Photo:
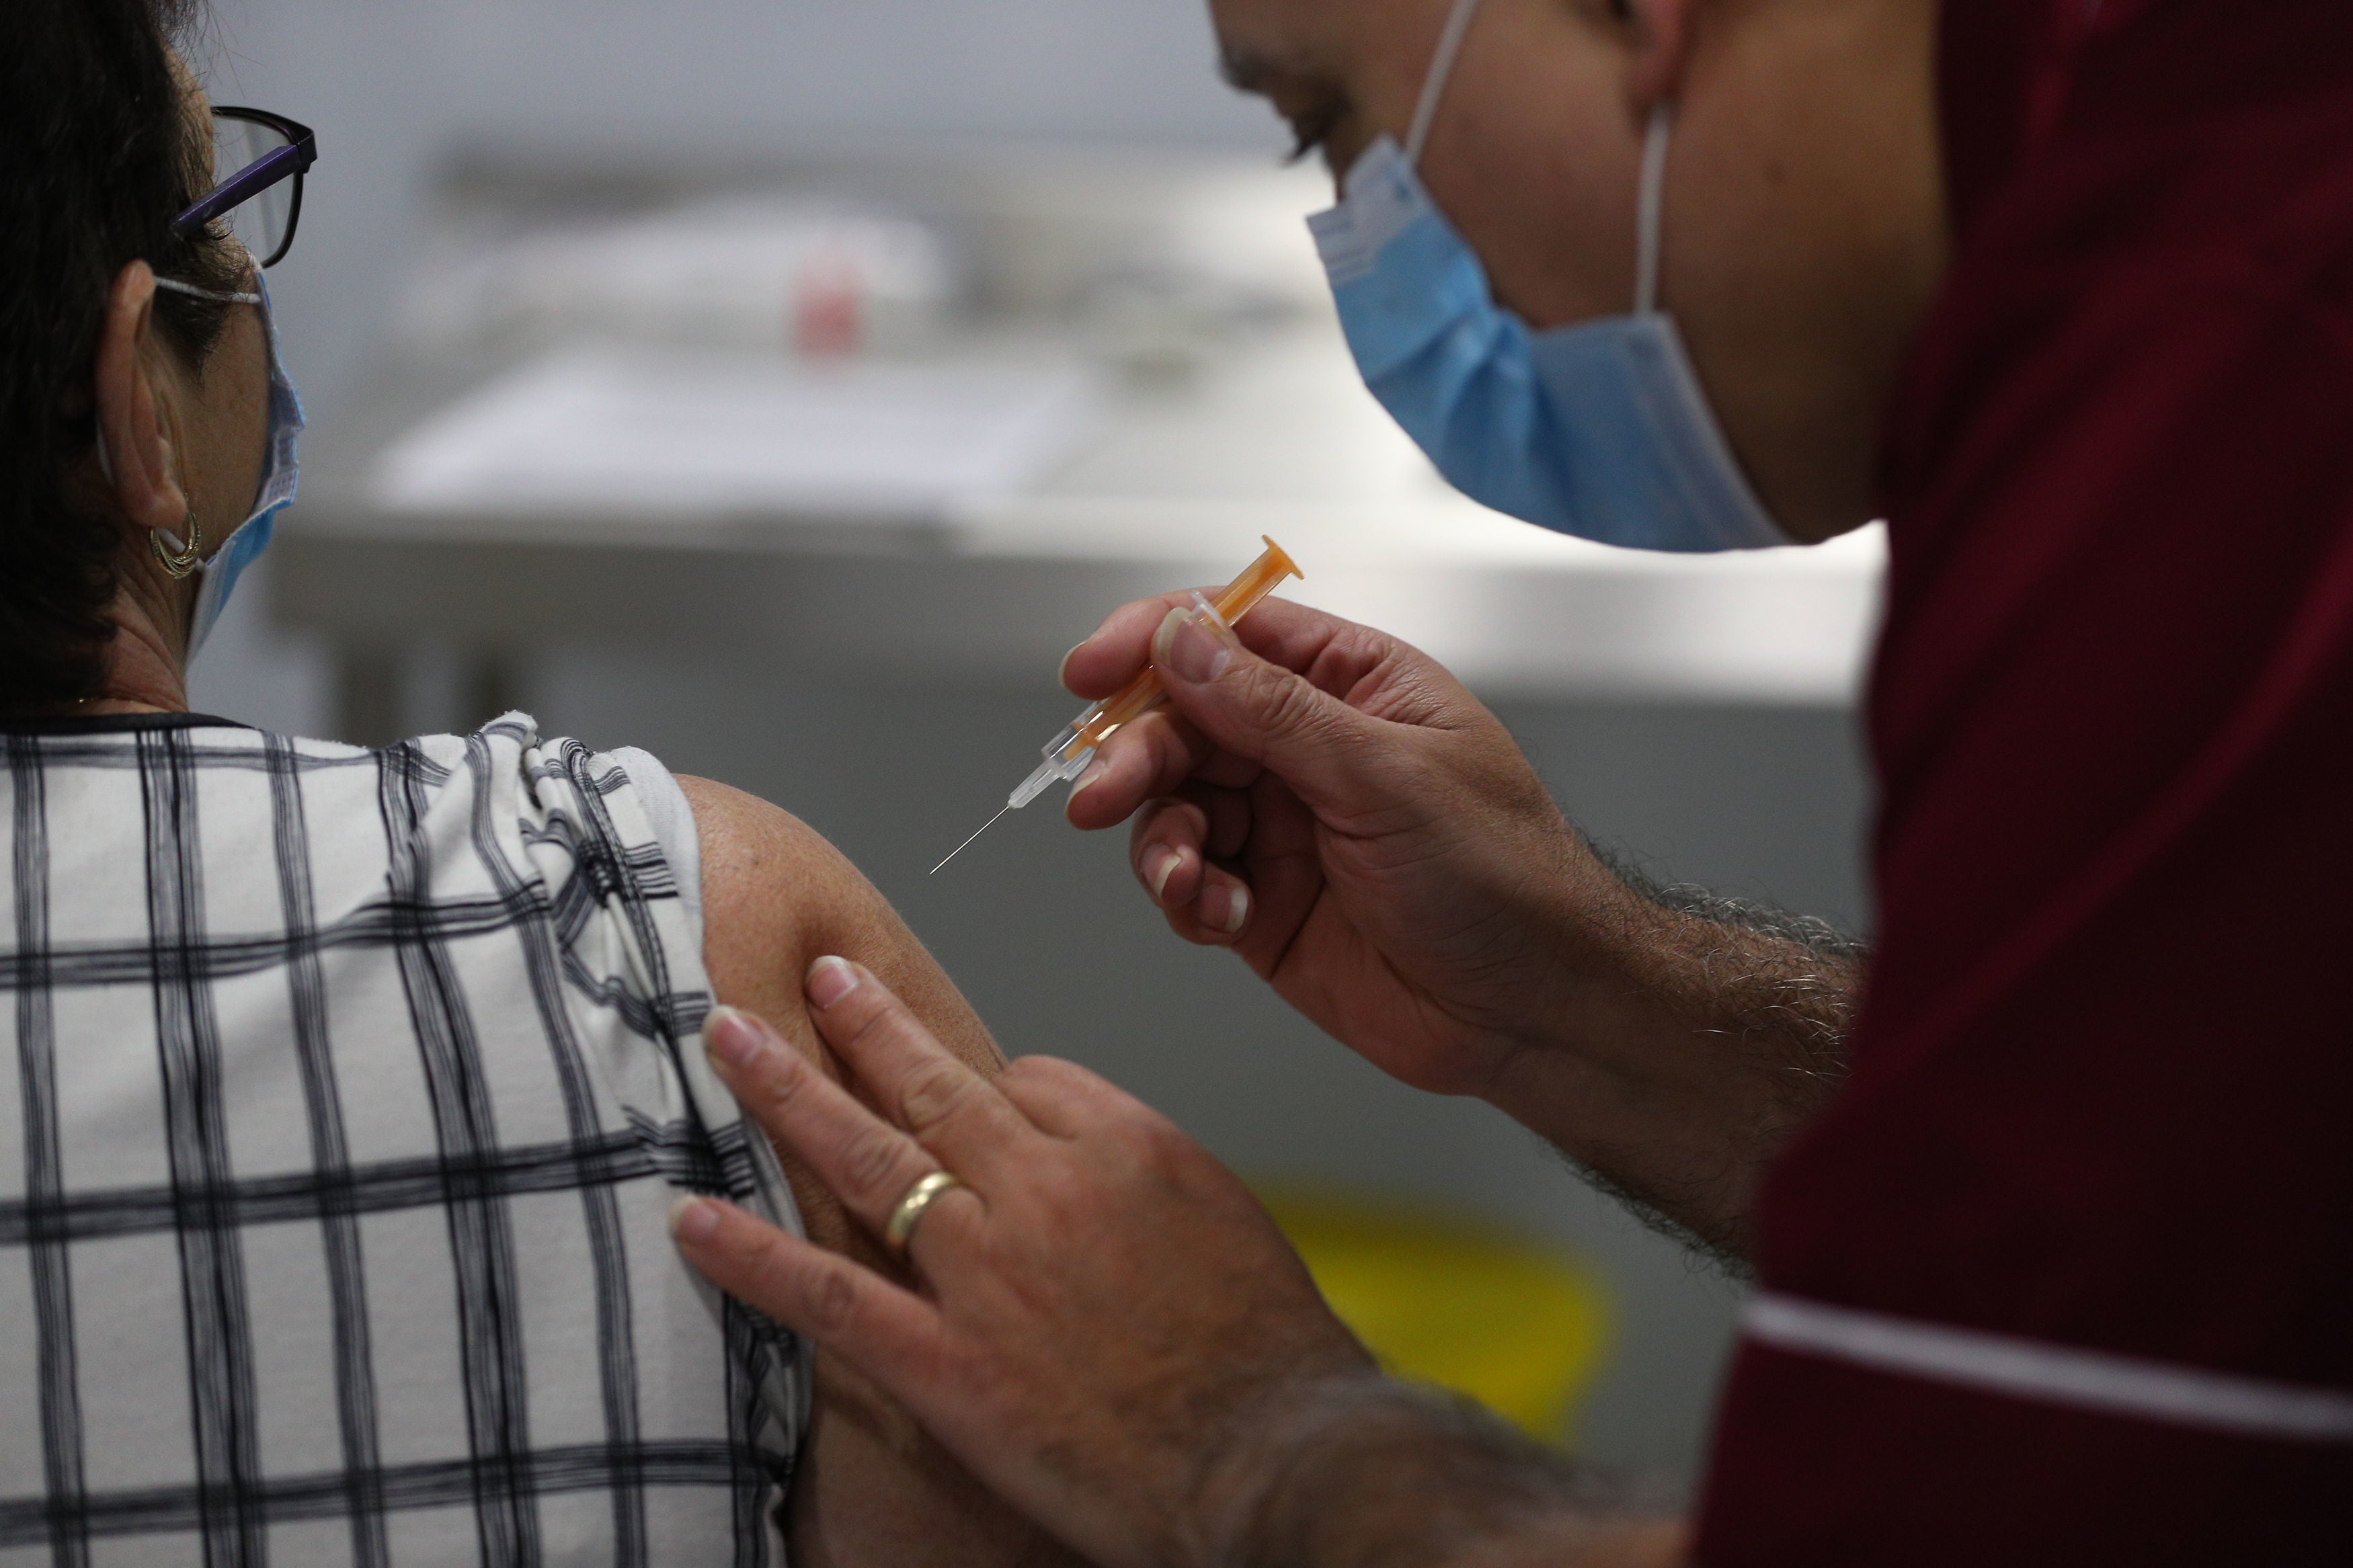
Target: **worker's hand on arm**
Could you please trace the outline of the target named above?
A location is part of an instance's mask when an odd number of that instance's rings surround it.
[[[1148,660],[1158,666],[1170,703],[1113,734],[1066,808],[1074,825],[1095,829],[1133,818],[1132,867],[1180,936],[1231,948],[1310,1019],[1394,1076],[1428,1090],[1482,1095],[1711,1244],[1738,1252],[1757,1172],[1837,1075],[1835,1056],[1852,963],[1784,938],[1664,905],[1615,875],[1567,824],[1503,726],[1437,663],[1386,634],[1272,598],[1229,632],[1172,595],[1125,605],[1065,660],[1064,680],[1082,697],[1113,691]]]
[[[1381,1563],[1662,1565],[1675,1560],[1681,1537],[1671,1524],[1599,1519],[1567,1468],[1489,1417],[1386,1381],[1322,1301],[1303,1266],[1242,1185],[1167,1121],[1104,1081],[1066,1062],[1025,1058],[991,1082],[948,1053],[882,984],[859,966],[826,958],[809,974],[810,1014],[852,1081],[839,1085],[751,1014],[716,1015],[707,1036],[719,1071],[779,1147],[795,1152],[874,1235],[918,1181],[944,1168],[962,1180],[926,1208],[909,1242],[919,1290],[706,1198],[681,1203],[676,1227],[685,1255],[724,1289],[814,1340],[894,1395],[987,1485],[1091,1559],[1113,1568],[1266,1563],[1307,1568]]]

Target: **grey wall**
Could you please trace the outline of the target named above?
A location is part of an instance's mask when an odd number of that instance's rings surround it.
[[[1130,884],[1117,841],[1080,838],[1042,806],[1002,823],[937,880],[923,870],[986,815],[1071,704],[1054,692],[936,695],[805,689],[785,673],[614,660],[571,649],[525,673],[523,695],[552,730],[649,747],[674,763],[777,799],[836,838],[903,911],[1013,1051],[1047,1050],[1085,1060],[1175,1115],[1242,1171],[1445,1198],[1572,1244],[1609,1274],[1620,1307],[1619,1352],[1583,1426],[1585,1448],[1609,1460],[1687,1475],[1694,1460],[1736,1296],[1729,1287],[1594,1195],[1534,1140],[1480,1106],[1419,1097],[1382,1078],[1289,1014],[1228,958],[1176,945]],[[1199,0],[221,0],[206,64],[217,95],[276,107],[316,124],[323,144],[297,255],[272,278],[291,365],[320,422],[335,419],[400,278],[414,216],[444,150],[484,139],[722,154],[797,141],[956,135],[1173,143],[1277,151],[1271,118],[1216,84]],[[1830,711],[1524,707],[1505,713],[1572,816],[1663,876],[1718,884],[1859,925],[1864,911],[1855,867],[1863,795],[1846,716]],[[196,706],[298,731],[327,728],[328,671],[317,649],[259,623],[265,588],[244,588],[194,683]],[[449,706],[447,669],[421,649],[416,728],[480,721]]]

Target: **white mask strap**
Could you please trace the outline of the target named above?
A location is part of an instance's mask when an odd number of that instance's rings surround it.
[[[1409,166],[1418,166],[1447,83],[1480,0],[1455,0],[1427,73],[1404,150]]]
[[[1663,179],[1672,116],[1671,101],[1662,99],[1652,110],[1647,130],[1641,167],[1638,198],[1638,237],[1636,315],[1647,315],[1656,312],[1661,272]]]
[[[159,276],[154,280],[157,288],[191,297],[220,303],[249,304],[259,306],[264,302],[259,292],[223,292],[206,289],[182,281]]]
[[[216,302],[261,305],[263,300],[261,294],[241,292],[228,293],[208,290],[178,280],[159,276],[154,279],[156,288]],[[114,483],[114,475],[102,429],[96,432],[96,458],[101,472],[110,484]]]

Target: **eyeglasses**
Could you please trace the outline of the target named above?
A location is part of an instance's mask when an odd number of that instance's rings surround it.
[[[316,161],[315,133],[308,127],[270,112],[248,108],[214,108],[215,169],[236,171],[174,220],[170,230],[176,237],[190,238],[217,220],[227,216],[230,232],[265,268],[275,265],[290,250],[301,211],[304,175]]]

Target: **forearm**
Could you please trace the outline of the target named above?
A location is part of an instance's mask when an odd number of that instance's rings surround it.
[[[1370,1376],[1330,1384],[1289,1399],[1280,1411],[1265,1413],[1205,1482],[1208,1531],[1200,1560],[1241,1568],[1664,1568],[1682,1561],[1682,1529],[1662,1514],[1535,1445],[1484,1411],[1446,1394]]]
[[[1819,1111],[1845,1079],[1847,1035],[1861,973],[1862,947],[1823,924],[1683,889],[1663,889],[1596,858],[1591,870],[1615,885],[1578,889],[1560,941],[1567,954],[1557,1006],[1498,1074],[1486,1098],[1546,1137],[1618,1194],[1717,1252],[1736,1258],[1747,1256],[1749,1210],[1762,1171],[1792,1133]]]
[[[1084,1561],[987,1492],[948,1452],[912,1420],[902,1405],[839,1359],[818,1352],[811,1430],[798,1458],[783,1518],[793,1563],[802,1568],[1082,1568]]]

